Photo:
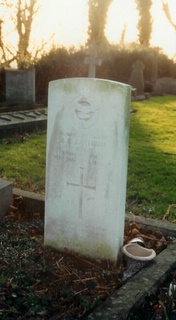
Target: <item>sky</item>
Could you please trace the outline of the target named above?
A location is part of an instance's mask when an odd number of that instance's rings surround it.
[[[88,9],[87,0],[38,0],[39,10],[33,25],[32,39],[32,43],[39,44],[43,41],[46,41],[53,35],[52,41],[48,42],[48,49],[54,41],[56,45],[69,47],[72,46],[78,47],[84,44],[87,38],[88,18]],[[113,0],[108,13],[108,20],[106,30],[106,35],[111,44],[118,44],[121,36],[124,25],[126,25],[126,29],[125,42],[129,43],[137,41],[137,26],[138,18],[134,0]],[[176,52],[176,32],[167,20],[162,9],[162,0],[153,0],[152,12],[153,18],[153,30],[151,42],[151,45],[157,47],[161,47],[168,56],[172,58]],[[176,0],[163,0],[168,2],[173,21],[176,23]],[[3,26],[7,33],[10,27],[10,19],[7,24],[6,20]],[[13,38],[14,44],[17,39],[14,34],[9,33],[9,37]],[[3,18],[4,13],[0,11],[0,18]]]

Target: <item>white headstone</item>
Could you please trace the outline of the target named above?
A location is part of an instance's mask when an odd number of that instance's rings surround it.
[[[49,85],[48,118],[47,145],[47,153],[45,215],[45,245],[62,250],[67,249],[91,257],[116,261],[120,248],[123,244],[126,196],[127,163],[128,145],[129,121],[130,91],[130,86],[112,81],[84,78],[67,79],[52,81]]]

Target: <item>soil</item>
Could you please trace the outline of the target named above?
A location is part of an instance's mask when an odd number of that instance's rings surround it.
[[[39,213],[27,214],[21,210],[23,201],[22,197],[18,197],[14,200],[14,204],[6,216],[1,219],[0,226],[0,319],[48,319],[53,320],[60,319],[64,320],[83,319],[90,311],[101,303],[116,289],[124,284],[123,275],[126,267],[124,261],[120,261],[117,265],[112,264],[107,261],[96,261],[86,257],[81,256],[75,253],[61,252],[43,246],[44,219]],[[136,223],[126,223],[125,232],[124,243],[126,243],[136,236],[140,236],[144,239],[146,247],[152,248],[158,253],[164,249],[170,241],[166,239],[159,231],[154,233],[141,229]]]

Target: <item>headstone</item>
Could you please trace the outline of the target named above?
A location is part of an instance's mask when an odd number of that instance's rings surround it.
[[[165,77],[157,79],[155,85],[153,89],[153,95],[157,96],[161,96],[165,94],[169,94],[176,95],[176,79],[168,77]]]
[[[132,72],[129,83],[132,87],[136,88],[137,93],[137,97],[139,95],[143,95],[144,93],[144,79],[143,75],[144,65],[142,61],[138,60],[136,60],[133,65],[132,68]]]
[[[31,69],[17,70],[6,70],[6,98],[7,102],[12,103],[21,103],[34,104],[35,102],[35,70],[36,69],[32,68]]]
[[[152,56],[152,67],[151,78],[151,82],[153,86],[154,86],[157,80],[158,74],[158,56],[156,52],[154,52]]]
[[[3,217],[8,211],[13,202],[13,196],[12,187],[12,183],[4,180],[0,180],[0,217]]]
[[[127,164],[130,104],[130,86],[116,82],[98,79],[80,78],[51,81],[49,85],[48,118],[47,145],[46,186],[45,213],[45,233],[44,240],[46,245],[62,250],[67,249],[93,258],[106,259],[116,261],[119,251],[123,243],[126,194]]]
[[[93,54],[89,54],[91,55],[89,57],[85,57],[84,63],[89,65],[88,73],[88,77],[91,78],[95,78],[96,76],[96,66],[100,66],[101,64],[101,59],[99,58],[95,58],[97,57]]]

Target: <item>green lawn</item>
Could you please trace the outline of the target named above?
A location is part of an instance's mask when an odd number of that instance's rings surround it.
[[[38,132],[38,133],[19,135],[13,138],[0,139],[0,177],[8,180],[13,182],[14,187],[39,193],[44,193],[45,185],[45,170],[46,148],[46,136],[45,132]]]
[[[135,214],[140,214],[147,217],[155,217],[162,218],[164,215],[168,207],[176,203],[176,97],[172,96],[166,96],[162,97],[157,97],[141,102],[136,102],[132,103],[132,109],[135,111],[131,118],[130,138],[129,147],[128,187],[127,190],[127,212],[131,211]]]
[[[161,219],[170,205],[174,205],[170,213],[172,220],[176,219],[176,208],[173,208],[176,201],[176,105],[176,97],[172,96],[165,96],[151,98],[142,102],[133,102],[132,107],[133,113],[131,117],[129,149],[128,182],[127,189],[127,212],[130,212],[148,217]],[[45,185],[45,165],[46,143],[46,132],[38,132],[31,135],[27,134],[13,138],[0,139],[0,177],[13,182],[15,187],[40,193],[44,193]]]

